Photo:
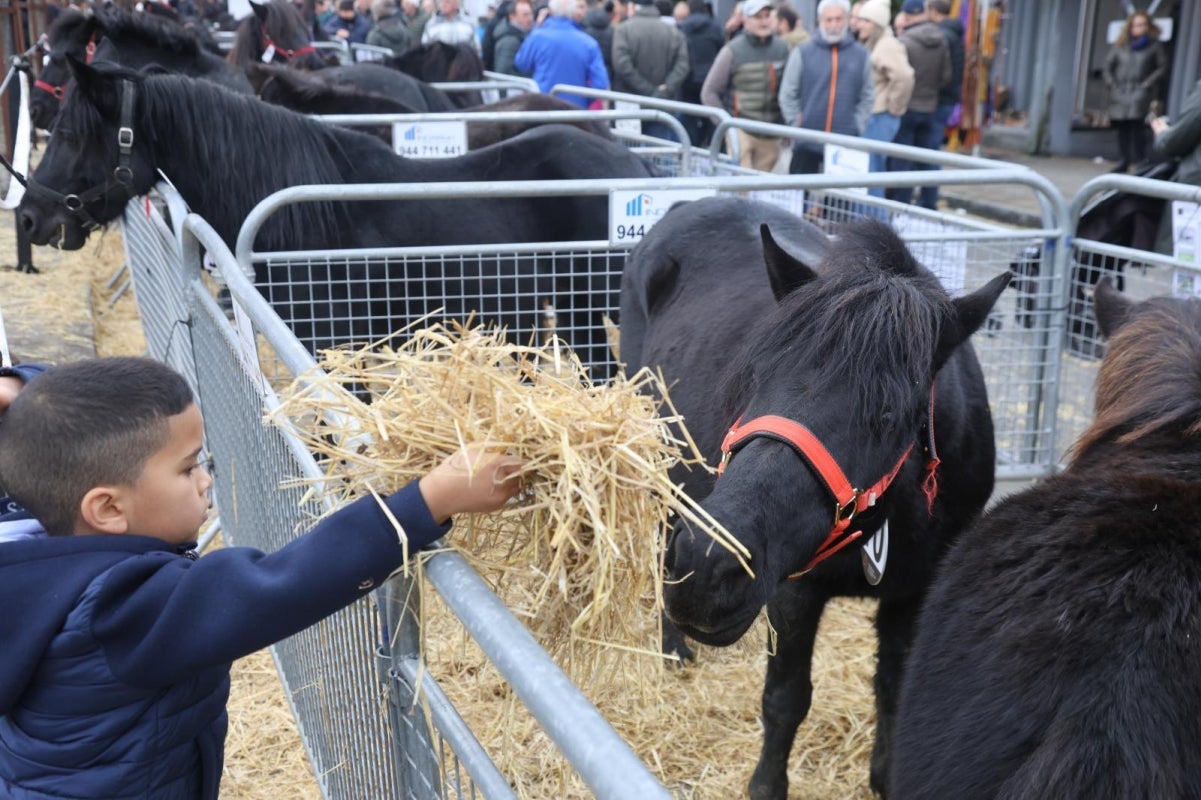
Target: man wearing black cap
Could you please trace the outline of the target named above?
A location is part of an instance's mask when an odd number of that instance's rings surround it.
[[[914,88],[907,109],[893,143],[915,146],[935,150],[941,149],[944,134],[943,125],[938,122],[936,114],[940,91],[951,82],[952,68],[949,49],[946,38],[939,26],[928,18],[923,0],[905,0],[901,10],[907,17],[906,27],[898,38],[906,47],[910,63],[914,72]],[[937,169],[935,165],[901,159],[890,159],[890,169],[898,171]],[[937,208],[938,186],[922,186],[919,202],[924,208]],[[913,202],[913,187],[900,187],[887,190],[888,198],[905,203]]]

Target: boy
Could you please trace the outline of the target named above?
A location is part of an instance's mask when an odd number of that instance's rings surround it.
[[[197,559],[187,551],[208,511],[211,479],[200,462],[203,422],[185,381],[170,368],[143,358],[106,358],[59,366],[42,374],[15,398],[0,424],[0,483],[41,522],[49,536],[0,545],[0,797],[29,799],[70,798],[216,798],[222,767],[231,661],[287,637],[360,598],[387,578],[403,561],[403,548],[396,528],[372,496],[348,505],[278,552],[266,554],[247,548],[226,548]],[[518,490],[516,459],[474,452],[457,454],[384,501],[414,551],[445,534],[453,513],[497,509]]]

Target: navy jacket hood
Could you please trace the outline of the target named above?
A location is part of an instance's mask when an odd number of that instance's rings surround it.
[[[0,617],[0,698],[0,715],[7,714],[24,692],[50,641],[59,631],[84,590],[95,577],[131,555],[157,550],[172,552],[175,548],[160,540],[149,537],[93,535],[86,536],[45,537],[0,544],[0,605],[4,610]]]

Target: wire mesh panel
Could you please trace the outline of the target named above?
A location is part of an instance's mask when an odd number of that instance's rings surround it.
[[[610,378],[616,365],[610,346],[610,328],[605,319],[616,317],[625,252],[600,245],[541,245],[537,246],[365,254],[340,257],[315,254],[265,255],[258,287],[300,341],[313,353],[327,347],[378,340],[427,318],[494,325],[505,328],[513,340],[522,344],[541,341],[552,333],[567,341],[596,379]],[[335,286],[332,291],[316,291],[319,286]]]

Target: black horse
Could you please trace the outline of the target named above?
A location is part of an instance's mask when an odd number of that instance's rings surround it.
[[[96,68],[72,62],[77,89],[69,93],[55,131],[17,214],[31,242],[78,250],[91,230],[120,216],[129,198],[147,193],[162,173],[169,178],[192,210],[204,217],[231,248],[250,209],[272,192],[299,184],[400,183],[649,177],[648,167],[625,147],[567,126],[543,126],[502,143],[454,159],[404,160],[375,137],[326,124],[207,83],[172,74],[144,75],[113,67]],[[311,265],[261,267],[256,277],[264,292],[305,343],[313,347],[378,338],[392,331],[401,307],[420,314],[442,305],[453,319],[467,315],[466,296],[482,297],[479,313],[503,312],[522,298],[496,281],[519,281],[523,296],[560,297],[572,318],[557,321],[586,364],[610,361],[600,314],[616,302],[600,290],[592,298],[585,260],[561,259],[539,270],[526,259],[511,256],[494,261],[449,257],[413,266],[411,276],[389,272],[385,264],[355,262],[335,267],[321,259]],[[524,198],[293,204],[274,215],[261,230],[255,247],[271,251],[597,240],[607,236],[607,198],[602,195]],[[523,337],[539,310],[534,307],[514,334]],[[438,299],[441,280],[448,282],[446,299]],[[123,147],[118,128],[131,130]],[[306,319],[338,320],[334,323],[301,322]]]
[[[907,668],[896,724],[890,791],[902,798],[1201,798],[1201,563],[1201,301],[1164,298],[1135,303],[1122,296],[1105,277],[1096,285],[1095,316],[1109,344],[1097,376],[1094,422],[1075,445],[1066,471],[1000,503],[954,545],[930,591]]]
[[[119,64],[136,69],[152,65],[162,69],[212,81],[238,92],[251,93],[251,87],[243,72],[208,50],[194,31],[164,17],[125,10],[113,5],[100,7],[90,16],[71,9],[63,9],[47,33],[47,55],[30,101],[31,119],[35,126],[48,130],[52,127],[67,89],[71,74],[67,61],[68,57],[86,63],[99,62]]]
[[[404,114],[419,113],[416,109],[389,97],[365,91],[352,86],[332,84],[320,79],[320,73],[295,70],[272,64],[260,64],[249,67],[248,76],[258,95],[264,101],[306,114]],[[546,111],[579,111],[579,107],[553,96],[541,93],[522,93],[491,103],[464,109],[473,112]],[[549,123],[520,121],[500,122],[467,122],[467,141],[469,149],[479,149],[512,137],[530,128]],[[601,121],[582,121],[565,123],[607,139],[613,138],[609,127]],[[392,142],[391,126],[371,127],[370,132],[388,143]],[[357,130],[369,130],[360,125]]]
[[[233,45],[227,57],[228,62],[244,71],[254,63],[284,63],[301,69],[320,69],[326,65],[312,45],[309,27],[301,13],[290,0],[269,0],[263,3],[250,2],[254,13],[244,18],[238,25]]]
[[[668,538],[666,612],[685,634],[712,646],[727,646],[742,637],[766,604],[778,641],[769,661],[762,706],[765,741],[750,787],[753,798],[785,798],[787,761],[795,734],[811,703],[810,661],[824,603],[832,596],[878,596],[877,735],[871,770],[872,787],[882,791],[888,770],[891,724],[902,666],[921,599],[942,553],[959,531],[976,517],[992,492],[994,469],[993,433],[983,376],[968,338],[981,324],[1010,277],[1008,271],[973,293],[952,301],[932,273],[917,263],[891,229],[875,221],[848,228],[831,244],[811,225],[771,206],[735,198],[713,198],[672,208],[631,253],[622,281],[621,352],[629,367],[660,367],[676,404],[703,455],[724,460],[724,477],[695,473],[683,478],[686,490],[745,548],[745,564],[711,538],[679,522]],[[881,579],[865,562],[858,545],[872,538],[873,554],[887,536],[892,544]]]

